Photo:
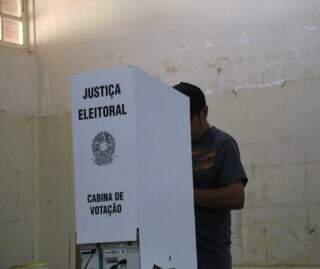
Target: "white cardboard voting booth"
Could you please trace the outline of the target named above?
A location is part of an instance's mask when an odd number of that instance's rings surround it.
[[[75,199],[77,244],[131,241],[137,241],[137,229],[139,229],[140,263],[142,269],[152,269],[154,264],[163,268],[196,269],[196,256],[193,198],[191,147],[189,105],[188,98],[156,79],[133,67],[125,67],[77,75],[71,77],[73,138]]]

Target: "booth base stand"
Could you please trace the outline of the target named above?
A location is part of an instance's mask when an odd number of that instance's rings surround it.
[[[140,258],[139,247],[137,242],[123,242],[119,243],[111,243],[89,244],[80,245],[81,265],[81,269],[140,269]]]

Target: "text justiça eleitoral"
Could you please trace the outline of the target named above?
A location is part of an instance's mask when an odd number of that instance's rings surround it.
[[[127,113],[124,102],[119,104],[115,104],[95,107],[84,108],[78,109],[78,120],[87,120],[99,118],[103,118],[127,115]],[[108,85],[104,85],[92,87],[85,88],[84,93],[82,97],[85,100],[87,100],[95,98],[108,97],[111,99],[118,95],[121,95],[121,89],[119,84],[110,84]]]

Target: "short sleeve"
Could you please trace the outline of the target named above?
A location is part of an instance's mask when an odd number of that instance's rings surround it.
[[[219,186],[227,186],[234,183],[242,182],[244,186],[246,185],[248,180],[242,164],[241,162],[239,149],[237,144],[234,139],[230,138],[222,145],[219,153],[221,158],[220,161]]]

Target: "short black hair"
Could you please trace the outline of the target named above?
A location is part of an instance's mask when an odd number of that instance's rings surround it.
[[[180,82],[180,83],[172,87],[175,89],[180,92],[189,97],[190,101],[190,113],[191,118],[195,115],[199,115],[200,111],[203,109],[206,104],[206,100],[204,94],[200,88],[192,84],[184,82]]]

